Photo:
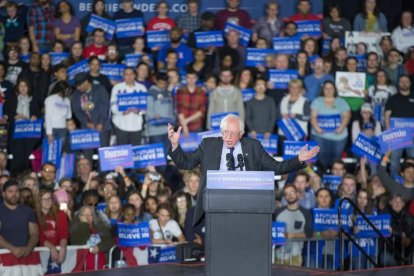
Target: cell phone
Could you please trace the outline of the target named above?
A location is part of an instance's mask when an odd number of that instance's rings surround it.
[[[61,202],[59,206],[59,209],[63,211],[67,211],[68,208],[68,204],[65,202]]]

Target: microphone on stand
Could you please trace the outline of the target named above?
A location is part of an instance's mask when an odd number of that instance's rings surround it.
[[[245,166],[244,161],[243,155],[242,154],[238,154],[237,157],[238,162],[238,166],[240,169],[240,171],[243,171],[243,167]]]
[[[227,161],[226,165],[228,170],[230,171],[234,171],[235,169],[235,162],[233,154],[229,153],[227,153],[226,156],[226,161]]]

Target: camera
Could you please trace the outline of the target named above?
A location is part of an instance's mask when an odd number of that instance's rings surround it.
[[[159,173],[153,172],[149,175],[149,179],[152,181],[160,181],[161,179],[161,175]]]

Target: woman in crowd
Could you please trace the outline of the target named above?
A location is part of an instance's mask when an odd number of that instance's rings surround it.
[[[414,45],[413,38],[414,40],[414,31],[413,12],[408,10],[402,12],[401,16],[401,20],[399,26],[394,29],[392,33],[392,40],[395,47],[396,48],[401,52],[405,54],[408,52],[409,47]]]
[[[145,176],[143,184],[142,182],[141,193],[141,197],[145,199],[148,195],[156,197],[158,193],[162,191],[164,189],[164,185],[163,180],[161,174],[160,174],[156,172],[148,172]]]
[[[83,60],[84,59],[83,54],[83,52],[84,48],[82,42],[78,41],[76,41],[71,45],[70,50],[70,54],[69,58],[64,61],[64,64],[69,67]]]
[[[301,49],[303,51],[308,55],[308,58],[313,59],[317,56],[319,55],[319,48],[317,42],[314,38],[307,38],[302,42]]]
[[[105,213],[110,221],[112,227],[122,216],[122,203],[120,198],[118,197],[120,196],[112,195],[107,201],[107,206],[105,210]]]
[[[174,240],[175,241],[180,243],[185,242],[185,238],[181,229],[178,223],[172,218],[173,212],[171,208],[168,204],[160,204],[157,209],[157,218],[153,219],[149,222],[151,235],[151,239],[153,244],[174,244]]]
[[[141,61],[141,62],[137,64],[136,69],[136,76],[137,74],[136,81],[139,83],[143,85],[148,89],[153,85],[152,79],[151,68],[149,65]]]
[[[107,13],[105,4],[105,0],[94,0],[93,4],[92,5],[92,12],[83,17],[81,24],[82,28],[81,30],[82,32],[82,42],[83,40],[85,46],[89,45],[92,41],[92,33],[86,31],[87,27],[92,16],[93,15],[101,17],[108,19],[112,19],[111,18],[108,13]]]
[[[172,206],[174,210],[176,215],[174,216],[179,225],[180,225],[181,229],[185,229],[185,223],[187,211],[191,208],[191,202],[190,195],[181,191],[178,191],[173,197],[172,202]]]
[[[294,64],[294,69],[298,70],[299,79],[303,80],[305,77],[306,76],[310,74],[310,65],[308,55],[306,51],[301,50],[296,54],[296,58]]]
[[[234,81],[234,85],[242,90],[247,89],[252,89],[254,85],[255,80],[254,80],[252,72],[249,68],[245,68],[238,73]]]
[[[65,45],[65,47],[70,47],[74,41],[79,41],[81,33],[81,22],[74,14],[73,8],[71,4],[66,0],[62,0],[57,4],[56,19],[54,23],[54,30],[55,38],[62,41]]]
[[[151,214],[152,218],[156,218],[157,217],[157,213],[158,201],[156,197],[150,195],[146,197],[144,201],[145,211]]]
[[[353,31],[377,32],[388,32],[387,23],[387,19],[384,14],[380,12],[377,0],[364,0],[364,4],[361,12],[356,15],[353,24]]]
[[[30,189],[34,197],[37,197],[39,190],[39,186],[37,181],[38,180],[28,175],[27,175],[22,178],[20,188],[26,188]]]
[[[162,30],[170,30],[177,25],[176,24],[175,22],[172,18],[168,17],[169,6],[167,1],[158,1],[157,8],[157,12],[158,14],[150,19],[147,24],[147,31]]]
[[[381,132],[381,127],[380,122],[377,121],[373,116],[373,112],[370,104],[368,103],[364,103],[361,108],[361,116],[358,120],[354,120],[352,124],[352,139],[355,143],[355,141],[359,133],[362,133],[368,137],[373,137],[379,135]]]
[[[190,63],[186,66],[186,70],[187,72],[193,70],[197,73],[198,79],[198,80],[202,82],[207,74],[210,73],[211,69],[212,69],[210,65],[206,59],[206,54],[204,49],[198,48],[194,50],[194,61]]]
[[[50,78],[52,73],[51,58],[50,54],[48,53],[44,53],[40,55],[40,69],[45,72],[46,72],[49,78],[48,84],[49,82],[50,84]]]
[[[144,201],[141,195],[138,191],[136,191],[136,190],[129,193],[126,198],[126,202],[131,204],[135,206],[136,212],[136,217],[138,221],[148,221],[153,218],[152,217],[150,213],[145,212],[144,203]]]
[[[345,32],[347,31],[351,31],[351,24],[346,18],[342,17],[341,10],[339,6],[334,4],[329,6],[328,13],[329,11],[329,16],[324,18],[322,21],[323,35],[325,39],[329,37],[333,37],[335,36],[340,38],[344,38],[345,36]]]

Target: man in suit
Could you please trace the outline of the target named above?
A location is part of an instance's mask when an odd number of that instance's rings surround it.
[[[189,153],[184,153],[179,145],[179,140],[182,129],[181,125],[176,132],[171,124],[168,127],[168,137],[171,143],[171,147],[169,150],[169,155],[179,169],[192,169],[200,165],[201,172],[200,187],[197,197],[197,201],[193,224],[196,225],[202,218],[204,214],[203,205],[203,196],[206,185],[207,170],[230,170],[241,169],[229,163],[229,153],[232,158],[237,157],[241,155],[243,157],[246,171],[273,171],[279,175],[302,169],[306,167],[304,162],[316,156],[319,151],[319,147],[315,147],[308,151],[306,146],[300,150],[298,157],[281,162],[277,162],[265,151],[260,142],[254,139],[243,137],[244,131],[244,123],[237,115],[229,114],[221,121],[220,126],[222,137],[218,137],[204,138],[195,152]]]

